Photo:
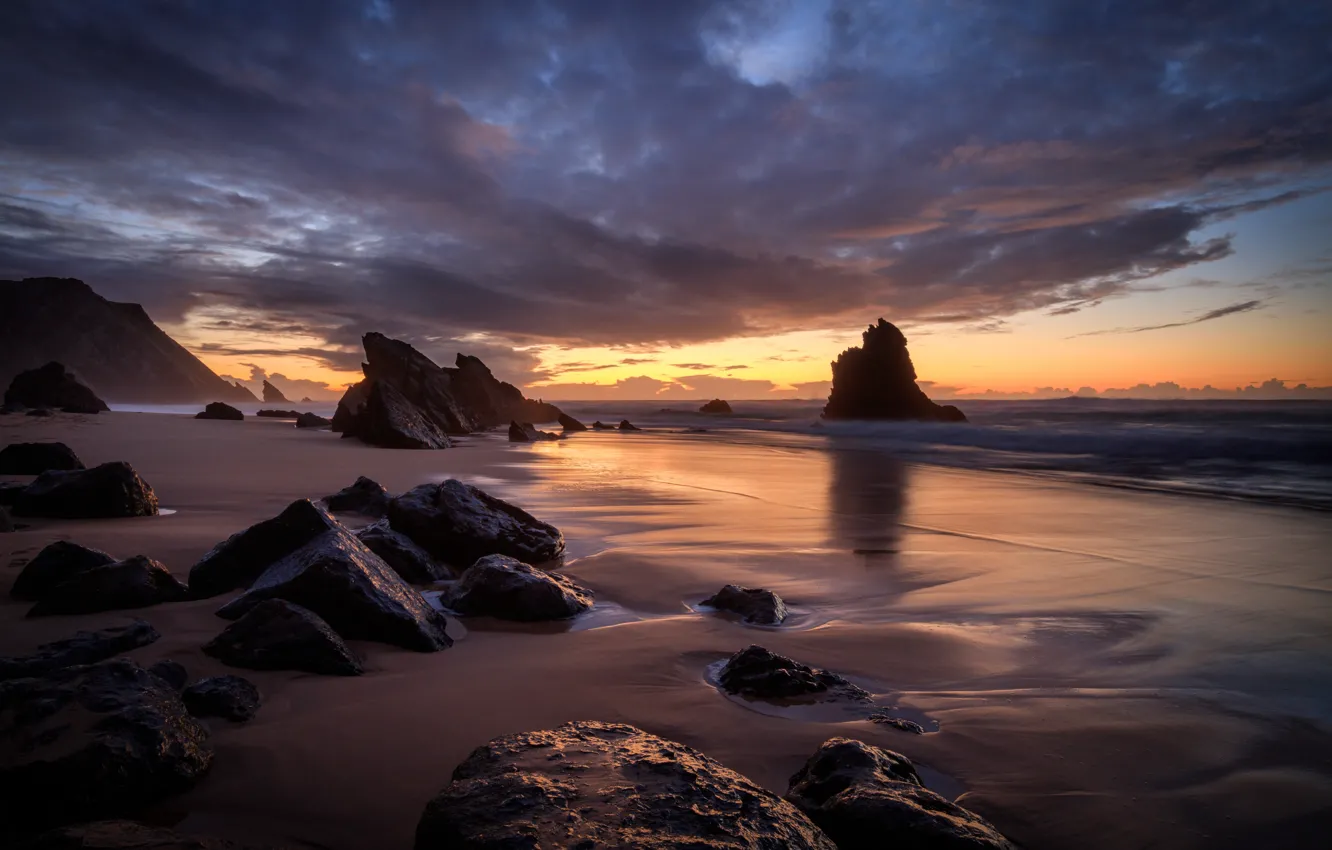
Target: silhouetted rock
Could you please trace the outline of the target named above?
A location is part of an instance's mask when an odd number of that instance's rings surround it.
[[[0,684],[0,764],[0,787],[7,789],[0,797],[0,838],[70,823],[124,815],[173,794],[187,790],[209,769],[213,756],[206,729],[188,713],[177,692],[130,660],[117,658],[94,665],[64,668],[39,678],[16,679]]]
[[[508,431],[508,438],[510,442],[536,442],[561,439],[559,435],[538,430],[530,423],[523,423],[511,422]]]
[[[868,693],[837,674],[809,667],[756,645],[752,645],[730,657],[720,672],[719,683],[726,692],[747,697],[768,700],[800,699],[809,697],[863,701],[868,700]]]
[[[430,554],[404,534],[392,529],[387,520],[381,520],[358,531],[356,535],[368,548],[383,559],[402,579],[410,584],[429,584],[452,576],[447,568],[435,560]]]
[[[32,617],[66,614],[85,614],[111,610],[139,608],[186,599],[188,593],[185,585],[178,580],[161,563],[140,555],[107,565],[80,572],[43,593],[27,616]]]
[[[71,637],[40,645],[35,652],[25,656],[0,658],[0,680],[39,676],[67,667],[97,663],[124,652],[151,644],[160,638],[158,631],[145,621],[136,620],[127,625],[110,627],[95,631],[78,631]]]
[[[398,389],[388,382],[376,381],[371,384],[367,400],[356,418],[354,430],[347,432],[371,445],[399,449],[444,449],[451,445],[444,431],[406,398]]]
[[[7,404],[15,404],[33,408],[58,408],[67,412],[95,414],[109,409],[106,403],[59,362],[52,361],[38,368],[21,372],[15,375],[6,392],[4,399]]]
[[[544,571],[506,556],[492,555],[480,559],[467,569],[460,581],[447,592],[445,605],[461,614],[487,616],[508,620],[526,622],[567,619],[593,607],[593,593],[564,576]]]
[[[911,762],[904,756],[846,738],[827,740],[792,778],[785,798],[809,816],[842,850],[879,850],[886,847],[920,848],[930,850],[1017,850],[995,828],[977,815],[924,788]]]
[[[907,349],[906,337],[893,325],[880,319],[863,332],[863,346],[846,349],[832,365],[833,386],[822,416],[830,419],[966,421],[962,413],[952,406],[942,407],[929,399],[916,383],[916,373]]]
[[[359,476],[354,483],[332,495],[324,497],[322,501],[329,511],[358,513],[369,516],[384,517],[391,495],[381,485],[365,476]]]
[[[733,414],[732,409],[727,401],[719,399],[713,399],[700,407],[698,412],[709,414]]]
[[[741,850],[836,850],[835,845],[792,805],[694,749],[625,725],[582,720],[547,730],[502,736],[475,750],[453,771],[452,780],[427,806],[417,826],[414,850],[460,850],[464,848],[735,848]]]
[[[576,419],[562,412],[558,416],[558,422],[564,431],[570,433],[575,432],[586,431],[589,429]]]
[[[528,563],[540,563],[554,560],[564,552],[564,536],[553,526],[539,521],[523,510],[470,485],[451,479],[439,484],[423,484],[392,500],[389,505],[388,518],[393,529],[405,534],[437,559],[464,570],[483,556],[495,554],[506,555]]]
[[[161,679],[177,691],[183,690],[188,682],[188,672],[182,663],[169,659],[163,659],[151,665],[147,671]]]
[[[358,675],[362,673],[362,665],[336,632],[322,619],[312,611],[281,599],[268,599],[257,604],[239,619],[229,625],[215,638],[203,647],[203,652],[231,666],[259,670],[291,670],[330,675]]]
[[[219,617],[237,619],[266,599],[279,598],[314,611],[344,638],[380,641],[419,651],[437,651],[453,644],[446,632],[446,619],[396,573],[346,529],[340,526],[324,533],[268,568],[253,584],[247,592],[218,611]]]
[[[14,515],[65,518],[110,518],[157,515],[158,501],[152,489],[126,462],[111,462],[86,470],[44,472],[20,493],[14,506]]]
[[[64,471],[85,469],[84,464],[68,446],[59,442],[12,443],[0,451],[0,474],[11,475],[38,475],[49,470]]]
[[[641,431],[639,427],[635,426],[627,420],[622,420],[618,426],[618,430],[623,431]]]
[[[296,420],[295,427],[300,428],[322,428],[331,426],[331,421],[325,418],[312,413],[307,412],[299,415]]]
[[[280,409],[261,409],[256,413],[256,417],[267,418],[292,419],[296,419],[301,415],[299,411]]]
[[[11,587],[10,595],[16,599],[36,600],[63,582],[82,572],[115,563],[115,558],[102,551],[88,548],[68,541],[56,541],[43,548],[34,558],[25,565]]]
[[[278,847],[239,842],[214,837],[180,833],[163,827],[149,826],[126,820],[107,820],[65,827],[47,832],[14,848],[14,850],[282,850]]]
[[[307,396],[301,399],[300,403],[305,404],[311,404],[315,403],[313,399]]]
[[[206,405],[205,410],[195,415],[195,419],[206,419],[232,421],[243,421],[245,415],[240,410],[222,402],[213,402]]]
[[[507,421],[542,423],[557,421],[560,415],[559,408],[542,401],[525,398],[517,387],[497,379],[479,358],[458,353],[452,376],[453,393],[463,407],[468,410],[480,428],[498,427]]]
[[[610,430],[615,430],[615,426],[605,424],[598,420],[593,423],[592,429],[597,431]]]
[[[716,594],[702,603],[713,608],[738,614],[748,623],[766,625],[778,625],[786,618],[788,611],[781,598],[773,590],[745,588],[734,585],[726,585]]]
[[[192,567],[188,577],[191,597],[205,598],[248,586],[271,565],[325,532],[340,526],[326,511],[308,500],[302,499],[294,502],[275,517],[261,522],[231,536],[217,545]]]
[[[281,391],[267,380],[262,381],[262,400],[266,403],[289,403],[289,401]]]
[[[241,723],[248,722],[257,712],[261,703],[260,693],[255,685],[245,678],[233,675],[220,675],[199,680],[182,691],[181,697],[191,715],[198,717],[220,717],[233,722]]]

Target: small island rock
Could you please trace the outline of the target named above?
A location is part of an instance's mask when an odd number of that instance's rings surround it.
[[[863,346],[846,349],[832,365],[833,386],[822,416],[827,419],[922,420],[965,422],[966,418],[956,407],[939,405],[929,399],[916,383],[916,373],[908,351],[906,336],[895,326],[879,318],[877,325],[872,325],[862,334]]]
[[[805,665],[756,645],[752,645],[730,657],[721,670],[719,680],[721,687],[729,693],[751,698],[767,700],[844,699],[860,702],[869,700],[869,694],[840,675]]]
[[[698,412],[708,414],[724,414],[728,415],[733,413],[732,409],[727,401],[720,399],[713,399],[700,407]]]
[[[623,431],[640,431],[642,429],[632,424],[627,419],[621,421],[618,426],[618,430]]]

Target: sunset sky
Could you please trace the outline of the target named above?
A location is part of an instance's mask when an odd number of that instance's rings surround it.
[[[836,2],[429,2],[414,0],[243,2],[32,2],[0,7],[0,277],[79,276],[108,298],[137,302],[220,375],[282,375],[291,395],[332,396],[359,377],[360,334],[374,329],[412,342],[443,364],[463,350],[545,399],[824,396],[830,361],[880,315],[905,329],[919,375],[941,395],[1173,383],[1231,388],[1270,380],[1332,386],[1332,4],[1303,2]]]

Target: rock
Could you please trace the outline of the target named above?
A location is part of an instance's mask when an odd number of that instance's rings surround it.
[[[19,494],[13,510],[16,515],[64,518],[101,518],[149,516],[158,514],[158,501],[152,489],[126,462],[111,462],[86,470],[44,472]]]
[[[441,650],[453,644],[446,632],[446,619],[378,557],[345,529],[340,526],[324,533],[269,567],[254,583],[248,592],[218,610],[219,617],[238,619],[266,599],[280,598],[313,611],[345,638],[377,641],[425,652]]]
[[[14,377],[4,396],[5,403],[23,405],[32,408],[59,408],[68,412],[95,414],[109,409],[106,403],[59,362],[52,361],[39,368],[21,372]]]
[[[134,620],[128,625],[110,627],[95,631],[78,631],[71,637],[40,645],[35,652],[25,656],[0,658],[0,680],[41,676],[62,668],[97,663],[124,652],[151,644],[159,639],[160,635],[154,627],[142,620]]]
[[[884,712],[874,712],[868,719],[876,724],[889,726],[896,729],[913,734],[925,734],[925,729],[920,724],[904,718],[891,716]]]
[[[71,823],[123,815],[191,787],[210,767],[213,756],[206,729],[190,716],[179,696],[163,681],[127,659],[114,659],[93,665],[64,668],[41,678],[15,679],[0,685],[0,784],[6,791],[0,798],[0,838]]]
[[[929,850],[1011,850],[1017,849],[985,820],[923,787],[913,765],[906,757],[846,738],[834,738],[825,742],[792,779],[785,798],[809,816],[843,850],[878,850],[885,847],[922,848]]]
[[[311,404],[315,403],[313,399],[307,396],[301,399],[300,403],[305,404]]]
[[[248,722],[256,714],[261,702],[261,696],[256,686],[245,678],[233,675],[221,675],[202,679],[184,689],[180,695],[189,713],[196,717],[220,717],[233,722],[241,723]]]
[[[269,599],[259,603],[203,647],[203,652],[231,666],[259,670],[292,670],[329,675],[360,675],[363,671],[361,664],[342,639],[324,620],[310,610],[281,599]]]
[[[642,430],[628,421],[629,420],[622,420],[618,426],[618,430],[623,431],[638,431]]]
[[[441,484],[423,484],[392,500],[389,505],[388,518],[393,529],[405,534],[438,560],[464,570],[485,555],[502,554],[527,563],[541,563],[554,560],[564,552],[564,537],[555,527],[539,521],[521,509],[472,486],[451,478]]]
[[[724,414],[728,415],[733,413],[732,409],[727,401],[719,399],[713,399],[700,407],[698,412],[708,414]]]
[[[68,446],[59,442],[12,443],[0,451],[0,474],[11,475],[38,475],[49,470],[64,471],[85,469],[84,464]]]
[[[615,426],[608,425],[598,420],[593,423],[592,429],[597,431],[608,430],[615,430]]]
[[[382,381],[371,383],[367,400],[356,419],[354,435],[369,444],[386,448],[407,449],[447,449],[451,444],[443,430],[417,408],[392,384]]]
[[[10,595],[16,599],[35,600],[40,598],[56,586],[80,573],[114,563],[115,559],[107,553],[66,541],[56,541],[43,548],[34,558],[25,565],[11,587]]]
[[[544,571],[504,555],[491,555],[480,559],[465,571],[462,578],[446,595],[445,604],[454,611],[466,615],[492,616],[499,619],[526,622],[568,619],[593,607],[593,593],[567,577]]]
[[[722,669],[719,678],[720,686],[729,693],[751,698],[767,700],[802,700],[812,697],[822,700],[843,699],[868,702],[869,694],[840,675],[806,666],[756,645],[752,645],[730,657]]]
[[[392,529],[387,520],[382,520],[358,531],[356,536],[373,552],[385,561],[402,579],[410,584],[428,584],[451,577],[449,570],[418,545],[405,535]]]
[[[365,476],[359,476],[353,484],[321,500],[329,511],[357,513],[369,516],[381,517],[385,516],[391,496],[381,485]]]
[[[188,682],[188,672],[182,663],[168,659],[163,659],[151,665],[147,671],[161,679],[177,691],[183,690]]]
[[[303,499],[292,503],[280,514],[233,535],[217,545],[192,567],[188,577],[191,597],[206,598],[248,586],[271,565],[325,532],[341,526],[326,511],[308,500]]]
[[[331,421],[313,413],[307,412],[299,415],[296,420],[295,427],[305,429],[330,427]]]
[[[236,842],[209,836],[187,835],[163,827],[152,827],[126,820],[107,820],[61,828],[47,832],[18,846],[13,850],[280,850],[275,847]]]
[[[334,432],[344,433],[344,436],[355,436],[354,431],[360,413],[363,409],[369,393],[369,381],[362,381],[349,387],[339,402],[334,415],[331,428]]]
[[[516,422],[510,422],[507,439],[512,442],[535,442],[560,439],[560,435],[548,432],[539,431],[530,423],[525,422],[520,424]]]
[[[576,419],[562,412],[558,415],[558,423],[566,433],[579,432],[588,430],[588,428]]]
[[[766,625],[778,625],[786,618],[788,611],[781,598],[772,591],[764,589],[743,588],[735,585],[726,585],[719,592],[702,603],[719,610],[728,611],[742,616],[746,623]]]
[[[256,413],[256,417],[269,418],[296,419],[301,415],[300,412],[294,410],[272,409],[261,409]]]
[[[103,611],[146,607],[185,599],[189,595],[186,586],[174,577],[161,563],[140,555],[107,565],[80,572],[42,593],[37,603],[28,613],[28,617],[70,614],[85,614]]]
[[[32,417],[49,417],[53,416],[53,412],[49,409],[43,408],[36,408],[34,409],[27,410],[25,415]]]
[[[479,358],[458,353],[452,373],[452,390],[455,397],[475,420],[480,428],[495,427],[512,420],[543,423],[557,421],[561,413],[557,407],[542,401],[525,398],[517,387],[497,379]]]
[[[222,402],[213,402],[206,405],[205,410],[195,415],[195,419],[206,419],[232,421],[243,421],[245,417],[243,413],[236,408]]]
[[[554,729],[503,736],[477,749],[453,771],[452,780],[427,806],[417,826],[414,848],[418,850],[455,850],[489,848],[735,848],[747,850],[835,850],[835,845],[793,806],[694,749],[622,724],[583,721],[564,724]]]
[[[266,403],[289,403],[289,401],[281,391],[267,380],[262,381],[262,400]]]
[[[872,325],[862,334],[863,346],[846,349],[832,365],[833,386],[822,416],[827,419],[967,421],[956,407],[942,407],[929,399],[916,383],[916,373],[908,351],[906,337],[893,325],[879,318],[877,325]]]

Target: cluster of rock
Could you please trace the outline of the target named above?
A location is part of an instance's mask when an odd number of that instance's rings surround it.
[[[813,668],[772,652],[758,645],[752,645],[731,656],[722,668],[719,677],[719,685],[729,693],[754,699],[796,701],[807,699],[841,699],[867,703],[870,698],[868,692],[838,674],[825,670]]]
[[[881,319],[862,334],[862,347],[847,348],[832,364],[832,388],[822,416],[828,419],[906,420],[928,420],[950,422],[966,422],[966,417],[955,406],[938,404],[929,399],[916,383],[916,373],[908,351],[906,338],[896,326]]]
[[[257,411],[256,416],[267,418],[275,418],[294,419],[296,428],[325,428],[331,425],[332,421],[311,412],[300,413],[293,410],[265,410]],[[242,421],[245,417],[243,412],[236,408],[222,402],[214,402],[206,405],[205,410],[195,415],[195,419],[203,419],[233,421]]]
[[[637,431],[643,430],[626,420],[621,420],[618,426],[610,425],[602,422],[598,420],[594,422],[591,428],[597,431],[615,430],[626,431]]]
[[[15,411],[20,409],[47,410],[56,409],[71,413],[94,414],[109,410],[108,405],[61,363],[53,361],[38,368],[21,372],[14,376],[4,396],[4,405],[7,410]]]
[[[780,625],[788,615],[788,611],[781,597],[771,590],[759,588],[748,588],[728,584],[713,596],[703,601],[702,604],[717,610],[724,611],[739,615],[746,623],[758,625]]]

